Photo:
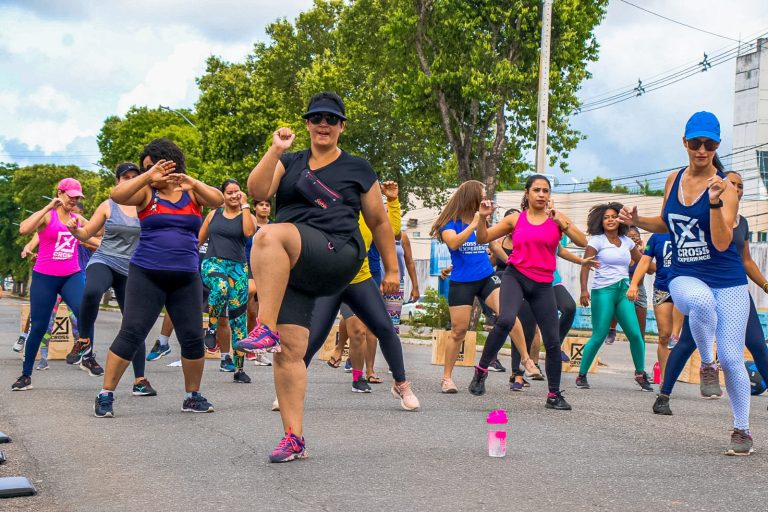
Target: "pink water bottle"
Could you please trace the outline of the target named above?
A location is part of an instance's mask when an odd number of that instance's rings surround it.
[[[505,410],[499,409],[490,412],[487,417],[488,431],[488,453],[490,457],[504,457],[506,454],[506,426],[508,419]]]
[[[657,360],[653,368],[653,383],[656,384],[660,384],[661,382],[660,364]]]

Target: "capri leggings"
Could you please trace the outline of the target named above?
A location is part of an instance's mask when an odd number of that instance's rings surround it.
[[[234,365],[238,370],[243,368],[245,353],[234,349],[235,342],[247,337],[247,316],[248,284],[247,267],[245,263],[216,257],[211,257],[203,260],[201,267],[201,272],[203,283],[210,291],[207,299],[210,329],[217,331],[219,317],[228,316],[231,333]]]
[[[717,338],[719,361],[725,375],[726,388],[730,399],[734,420],[734,428],[749,429],[750,398],[751,394],[749,377],[743,361],[746,328],[750,310],[748,287],[744,285],[725,288],[709,288],[702,280],[688,276],[679,276],[671,280],[669,287],[675,306],[690,319],[689,326],[703,363],[713,362],[715,358],[713,347],[714,339]]]
[[[110,287],[114,289],[116,298],[121,312],[125,311],[125,294],[127,277],[105,264],[93,262],[86,267],[86,275],[85,288],[80,308],[80,332],[82,337],[90,339],[93,347],[96,320],[103,295],[108,291]],[[132,361],[135,378],[145,377],[145,344],[140,344]]]
[[[613,284],[605,287],[592,290],[591,304],[592,326],[592,335],[584,348],[579,373],[586,374],[593,362],[609,331],[612,319],[615,317],[622,328],[629,341],[631,353],[636,372],[644,372],[645,358],[645,344],[640,328],[634,303],[625,297],[629,286],[628,280],[623,279]]]
[[[495,358],[514,325],[524,300],[529,303],[537,324],[541,332],[543,343],[546,349],[546,361],[545,368],[550,392],[554,393],[559,391],[562,368],[558,330],[557,308],[552,283],[541,283],[534,281],[520,273],[512,264],[503,273],[500,294],[500,314],[486,341],[479,364],[481,368],[487,369],[489,365]]]
[[[316,300],[313,312],[308,346],[304,361],[308,367],[314,356],[324,343],[332,327],[342,302],[346,303],[358,317],[378,339],[383,355],[389,366],[396,382],[404,382],[406,378],[401,343],[388,314],[380,292],[373,279],[369,278],[361,282],[349,285],[341,292],[331,296],[320,297]]]
[[[202,306],[202,283],[198,272],[175,271],[147,269],[131,263],[126,288],[125,309],[120,330],[110,349],[116,355],[126,360],[131,360],[148,335],[164,306],[173,323],[181,349],[181,357],[193,360],[204,357],[204,352],[201,310]]]
[[[60,295],[70,310],[78,317],[84,288],[84,277],[82,271],[66,276],[53,276],[33,271],[30,289],[30,332],[26,340],[22,375],[31,377],[35,358],[44,335],[48,327],[51,316],[51,312],[57,302],[57,295]]]

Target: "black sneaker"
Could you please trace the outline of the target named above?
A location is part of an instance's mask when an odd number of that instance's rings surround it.
[[[359,393],[371,393],[371,387],[363,376],[360,376],[357,380],[352,382],[352,391]]]
[[[21,375],[15,382],[12,386],[12,391],[22,391],[32,389],[31,377],[29,376]]]
[[[99,376],[103,375],[104,371],[103,369],[95,359],[93,355],[87,357],[83,357],[80,363],[80,368],[88,372],[90,376]]]
[[[233,378],[233,382],[235,383],[250,384],[251,380],[249,376],[245,373],[243,369],[239,369],[235,371]]]
[[[97,395],[94,406],[94,414],[96,417],[103,418],[107,417],[111,418],[114,417],[113,407],[114,397],[113,392],[108,392],[106,393],[101,393]]]
[[[656,399],[653,406],[653,410],[654,414],[663,415],[671,415],[673,414],[669,405],[670,396],[659,394]]]
[[[576,387],[580,389],[590,389],[590,386],[587,380],[587,375],[585,374],[579,374],[576,379]]]
[[[86,338],[78,338],[78,340],[74,342],[72,349],[66,356],[66,362],[71,365],[80,364],[85,357],[92,352],[92,347],[90,339]]]
[[[485,386],[485,381],[488,375],[488,370],[484,370],[477,366],[476,366],[473,378],[468,387],[470,393],[476,396],[480,396],[484,395],[486,391]]]
[[[185,399],[181,408],[182,412],[207,413],[214,412],[214,408],[199,392],[193,392],[191,397]]]
[[[206,349],[210,352],[217,352],[216,331],[209,327],[209,328],[205,330],[204,337],[204,344]]]
[[[157,394],[156,390],[154,390],[147,379],[143,378],[139,383],[133,385],[132,394],[134,396],[156,396]]]
[[[488,366],[488,371],[499,372],[506,372],[506,368],[501,364],[500,360],[496,359]]]
[[[649,380],[646,372],[637,373],[636,371],[635,376],[635,380],[642,390],[648,392],[655,392]]]
[[[548,396],[546,402],[545,407],[549,409],[562,410],[571,410],[571,407],[564,398],[560,390],[552,395]]]

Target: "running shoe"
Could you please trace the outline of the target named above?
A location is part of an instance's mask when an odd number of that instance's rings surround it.
[[[635,372],[635,380],[642,390],[649,392],[653,392],[654,390],[649,380],[646,372],[639,372],[641,373]]]
[[[279,412],[280,410],[279,402],[277,398],[276,397],[272,404],[271,409],[271,411],[275,412]]]
[[[80,368],[88,372],[90,376],[99,376],[103,375],[104,371],[102,367],[98,363],[93,355],[83,357],[80,363]]]
[[[20,335],[18,339],[16,341],[12,346],[12,350],[16,352],[21,352],[24,348],[26,340],[25,336],[21,335]]]
[[[233,361],[230,355],[226,355],[225,358],[220,361],[219,371],[224,372],[228,372],[230,373],[235,371],[235,366]]]
[[[247,352],[269,352],[271,353],[280,352],[280,340],[279,333],[274,332],[265,325],[259,322],[256,327],[249,333],[247,337],[242,340],[235,342],[234,347],[237,350]]]
[[[561,361],[564,363],[568,363],[570,362],[570,358],[569,357],[565,352],[566,351],[561,350]]]
[[[204,331],[204,344],[205,348],[208,353],[215,353],[219,351],[219,347],[216,338],[216,332],[217,331],[210,327]]]
[[[348,358],[343,369],[345,373],[351,373],[352,371],[352,364],[350,359]]]
[[[235,383],[250,384],[251,380],[249,376],[242,369],[238,369],[234,374],[233,378],[233,382]]]
[[[371,387],[363,376],[360,376],[357,380],[352,382],[352,391],[359,393],[371,393]]]
[[[753,439],[749,430],[734,429],[731,435],[730,445],[725,454],[731,456],[747,456],[754,452],[753,448]]]
[[[663,415],[671,415],[673,414],[669,405],[670,396],[659,394],[656,398],[653,406],[653,410],[654,414]]]
[[[303,437],[300,438],[293,434],[289,428],[289,432],[284,436],[270,455],[269,460],[273,463],[277,463],[288,462],[297,459],[305,459],[308,455],[305,445],[305,441]]]
[[[719,380],[719,367],[715,364],[711,364],[707,365],[703,365],[700,370],[700,393],[703,398],[708,399],[716,399],[722,397],[722,391]]]
[[[538,381],[542,381],[546,379],[541,371],[539,364],[538,363],[534,365],[538,373],[534,372],[534,373],[527,372],[526,370],[524,376],[530,378],[531,380]]]
[[[545,407],[549,409],[562,410],[570,410],[572,409],[570,405],[564,398],[561,391],[554,393],[549,393],[545,405]]]
[[[523,386],[526,387],[530,387],[530,383],[526,380],[525,379],[524,377],[523,379]]]
[[[510,390],[513,391],[518,392],[522,392],[524,389],[524,385],[523,383],[513,379],[511,383],[510,384]]]
[[[590,386],[587,379],[587,375],[585,374],[579,374],[576,379],[576,387],[580,389],[590,389]]]
[[[32,389],[31,377],[29,376],[21,375],[15,382],[12,386],[12,391],[22,391]]]
[[[206,400],[199,392],[192,392],[190,397],[186,398],[183,402],[181,410],[184,412],[205,413],[214,412],[214,406]]]
[[[454,394],[458,393],[458,389],[452,379],[447,379],[443,378],[441,381],[441,392],[445,394]]]
[[[251,354],[255,357],[252,357],[255,366],[272,366],[272,363],[267,356],[263,353],[257,353],[255,354]]]
[[[99,393],[95,399],[94,410],[94,416],[100,418],[114,418],[113,406],[114,398],[113,392]]]
[[[616,329],[610,329],[608,334],[604,340],[604,344],[610,345],[614,344],[616,337]]]
[[[488,370],[494,372],[506,372],[506,368],[502,365],[499,359],[496,359],[489,365]]]
[[[137,383],[133,385],[132,394],[134,396],[156,396],[157,394],[156,390],[152,387],[149,381],[145,377]]]
[[[71,365],[80,364],[85,356],[92,351],[91,341],[87,338],[79,338],[73,345],[71,351],[66,356],[66,362]]]
[[[488,375],[488,370],[483,369],[476,365],[473,377],[468,387],[469,392],[473,395],[477,396],[481,396],[485,394],[485,381]]]
[[[162,345],[160,341],[156,340],[155,344],[149,353],[146,358],[147,361],[154,361],[159,359],[164,356],[171,354],[171,349],[169,345]]]
[[[49,366],[47,358],[41,358],[36,366],[37,371],[38,370],[48,370]]]
[[[411,384],[408,380],[399,384],[393,383],[391,390],[393,397],[400,400],[401,407],[408,411],[417,411],[420,407],[420,402],[414,393],[413,393]]]
[[[668,349],[672,349],[676,346],[679,341],[679,336],[674,334],[672,334],[669,339],[668,344]]]

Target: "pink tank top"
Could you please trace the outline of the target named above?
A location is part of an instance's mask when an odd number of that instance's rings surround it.
[[[535,282],[546,283],[552,283],[554,279],[554,272],[556,268],[556,257],[557,247],[561,237],[561,231],[556,222],[550,218],[540,225],[531,225],[527,219],[527,211],[523,211],[519,216],[516,226],[512,235],[513,250],[506,264],[512,265],[521,273]]]
[[[46,227],[39,234],[39,240],[38,256],[33,270],[42,274],[56,276],[66,276],[81,271],[78,259],[78,251],[79,241],[74,237],[60,220],[55,209],[50,212],[50,220]],[[75,214],[70,214],[71,218],[76,218]]]

